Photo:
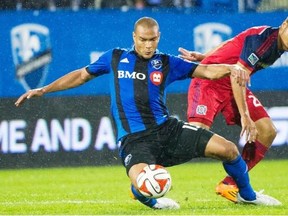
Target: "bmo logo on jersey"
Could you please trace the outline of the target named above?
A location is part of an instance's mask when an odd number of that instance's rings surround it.
[[[144,80],[146,79],[146,75],[142,73],[132,72],[122,70],[118,70],[118,78],[124,78],[133,79]]]
[[[232,28],[228,26],[221,23],[217,23],[211,22],[212,23],[207,23],[199,25],[195,27],[193,32],[194,44],[195,50],[204,53],[214,48],[224,41],[231,38],[232,34]]]

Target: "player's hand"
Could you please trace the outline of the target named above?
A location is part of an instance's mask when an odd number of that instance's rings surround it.
[[[231,66],[231,75],[235,80],[236,78],[236,82],[241,86],[245,87],[247,83],[251,82],[250,81],[250,79],[249,72],[248,72],[240,67],[240,66],[235,64]]]
[[[181,47],[177,50],[181,53],[178,56],[186,60],[193,61],[202,61],[205,57],[206,56],[202,54],[202,53],[194,51],[189,51]]]
[[[249,115],[244,115],[246,116],[241,116],[241,121],[242,129],[240,135],[241,138],[245,133],[245,141],[251,143],[251,142],[255,142],[258,135],[258,131],[255,124],[252,120]]]
[[[15,106],[17,106],[17,107],[24,103],[27,99],[29,99],[33,97],[37,97],[42,96],[45,92],[44,88],[36,88],[38,89],[34,89],[30,90],[19,97],[17,101],[15,102]]]

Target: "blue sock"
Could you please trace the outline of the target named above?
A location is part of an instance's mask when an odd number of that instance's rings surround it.
[[[136,199],[145,205],[149,207],[153,207],[156,203],[157,202],[155,198],[148,198],[143,195],[131,184],[131,190]]]
[[[223,165],[225,170],[235,181],[239,189],[239,193],[243,199],[247,200],[251,201],[256,199],[256,195],[250,184],[249,179],[248,170],[247,165],[240,155],[238,155],[238,156],[235,160],[228,162],[223,162]]]

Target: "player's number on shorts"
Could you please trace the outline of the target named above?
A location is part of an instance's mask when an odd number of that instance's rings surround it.
[[[254,106],[257,107],[262,106],[259,100],[253,95],[249,95],[248,98],[252,99],[253,103]]]

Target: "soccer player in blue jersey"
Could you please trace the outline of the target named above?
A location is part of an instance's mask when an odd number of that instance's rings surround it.
[[[228,125],[238,125],[242,127],[241,135],[245,131],[249,131],[257,137],[254,141],[248,140],[242,151],[242,156],[250,170],[258,164],[264,157],[276,136],[276,128],[263,105],[261,103],[248,87],[242,87],[230,81],[229,77],[225,77],[217,80],[207,80],[195,78],[191,82],[188,93],[188,104],[187,115],[189,123],[209,129],[218,113],[222,113]],[[237,64],[251,75],[273,64],[286,51],[288,51],[288,18],[286,18],[279,27],[263,26],[257,26],[249,28],[210,51],[204,55],[199,53],[191,52],[184,49],[179,49],[183,58],[193,61],[201,61],[202,64]],[[238,189],[234,180],[231,176],[227,176],[216,186],[216,193],[234,202],[237,202],[237,195]],[[203,111],[199,112],[197,107],[201,107]],[[214,97],[210,97],[212,93]]]
[[[117,138],[120,146],[119,153],[131,182],[131,190],[137,200],[145,205],[154,209],[176,209],[180,207],[178,203],[171,199],[163,197],[158,199],[144,197],[138,190],[136,182],[137,177],[141,170],[149,164],[157,164],[167,167],[184,163],[196,157],[208,157],[222,160],[224,168],[228,174],[234,178],[239,188],[238,202],[243,203],[263,205],[280,205],[280,202],[269,196],[255,192],[250,185],[246,164],[240,155],[235,144],[208,130],[194,126],[171,117],[166,106],[166,86],[175,81],[195,77],[210,79],[216,79],[230,75],[240,86],[244,85],[248,79],[245,72],[234,65],[199,65],[174,56],[162,53],[157,50],[160,37],[159,27],[157,21],[149,17],[143,17],[136,21],[133,34],[134,46],[130,49],[115,48],[106,52],[97,60],[87,66],[69,73],[48,85],[41,88],[31,90],[24,94],[15,102],[16,107],[21,105],[25,100],[35,96],[41,96],[48,93],[67,89],[79,86],[92,79],[104,74],[108,74],[110,78],[111,111],[117,127]]]

